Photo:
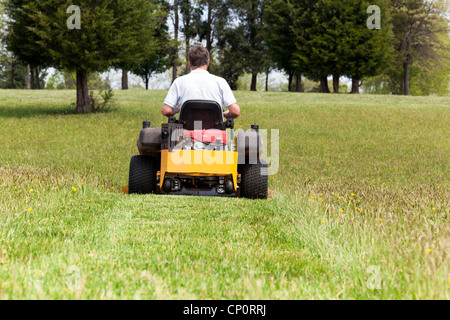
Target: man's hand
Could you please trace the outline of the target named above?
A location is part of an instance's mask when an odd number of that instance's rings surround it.
[[[228,107],[228,110],[223,113],[224,117],[228,119],[234,119],[238,117],[239,117],[240,113],[240,108],[238,104],[236,102]]]
[[[174,108],[171,107],[171,106],[164,104],[164,106],[162,108],[162,115],[168,117],[173,116],[178,113],[180,112],[180,110],[179,106],[177,106]]]

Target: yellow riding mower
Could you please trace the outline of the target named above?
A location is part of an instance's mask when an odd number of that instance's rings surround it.
[[[184,103],[178,120],[174,117],[169,117],[169,121],[160,127],[151,127],[150,121],[144,121],[137,145],[140,155],[132,157],[130,165],[128,193],[133,194],[147,194],[151,193],[175,195],[222,196],[242,197],[256,199],[266,199],[268,192],[268,174],[267,165],[260,157],[262,150],[262,142],[258,125],[252,125],[250,130],[240,131],[234,138],[234,120],[228,119],[224,121],[222,107],[214,101],[191,101]]]

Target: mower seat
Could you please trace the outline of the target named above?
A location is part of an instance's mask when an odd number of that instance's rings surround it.
[[[222,107],[218,103],[214,101],[198,100],[189,100],[184,103],[181,110],[179,118],[179,122],[183,124],[183,128],[190,131],[194,130],[194,121],[201,121],[203,130],[213,129],[224,130],[226,129],[226,124],[223,119],[223,114]]]

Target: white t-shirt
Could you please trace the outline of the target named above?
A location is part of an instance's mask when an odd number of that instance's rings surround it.
[[[178,78],[174,81],[164,101],[165,104],[174,108],[179,105],[180,109],[186,101],[193,100],[203,100],[216,101],[221,106],[228,107],[237,102],[231,89],[225,79],[211,74],[205,70],[192,70],[189,74]]]

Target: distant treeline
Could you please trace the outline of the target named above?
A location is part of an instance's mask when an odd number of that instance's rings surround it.
[[[304,78],[317,83],[316,92],[339,92],[339,78],[344,77],[352,79],[351,93],[359,93],[362,84],[365,92],[401,94],[448,94],[450,74],[450,50],[448,1],[406,0],[201,0],[195,1],[131,0],[104,1],[0,0],[0,29],[2,40],[0,51],[0,88],[12,88],[77,87],[77,104],[79,112],[88,112],[88,75],[112,69],[122,70],[122,89],[128,89],[128,72],[141,76],[147,88],[152,75],[171,69],[173,79],[190,71],[187,52],[192,44],[203,43],[212,53],[210,71],[225,78],[233,89],[237,89],[240,78],[245,74],[251,75],[250,90],[257,90],[257,76],[276,69],[286,72],[289,91],[305,91]],[[64,83],[45,85],[43,79],[49,66],[62,71]]]

